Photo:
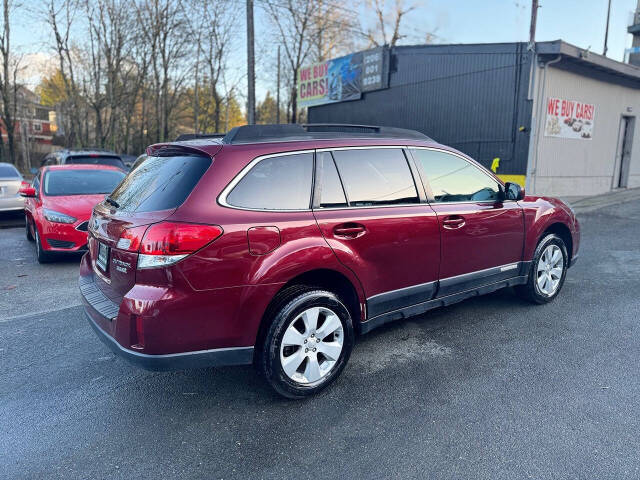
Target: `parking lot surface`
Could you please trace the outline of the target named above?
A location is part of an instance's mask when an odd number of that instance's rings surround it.
[[[46,266],[35,264],[34,251],[20,229],[0,230],[0,296],[0,478],[209,478],[500,478],[639,478],[640,384],[640,201],[594,211],[581,216],[583,238],[579,263],[569,271],[564,290],[553,304],[533,307],[506,290],[385,327],[359,339],[347,368],[336,384],[315,398],[295,402],[277,397],[249,367],[158,373],[141,371],[114,357],[89,328],[77,303],[76,280],[77,259]],[[23,270],[28,277],[14,276]]]

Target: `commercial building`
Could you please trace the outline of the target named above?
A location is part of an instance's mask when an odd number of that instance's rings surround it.
[[[416,129],[443,143],[454,146],[493,170],[504,179],[524,184],[530,193],[557,195],[592,195],[618,188],[640,187],[640,125],[636,120],[640,107],[640,67],[619,62],[558,40],[550,42],[538,42],[532,49],[525,43],[403,46],[354,54],[351,67],[345,67],[345,57],[338,62],[343,76],[329,68],[314,70],[326,75],[322,89],[310,90],[319,94],[310,99],[300,99],[309,106],[308,116],[310,124],[330,122],[392,126]],[[346,83],[350,89],[347,97],[335,93]],[[354,95],[354,88],[358,86],[357,72],[362,79],[360,90]]]

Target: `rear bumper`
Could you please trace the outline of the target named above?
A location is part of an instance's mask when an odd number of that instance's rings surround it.
[[[124,348],[119,343],[100,328],[87,311],[89,307],[85,306],[85,314],[89,323],[100,339],[104,343],[116,354],[131,363],[142,368],[155,371],[164,371],[199,368],[222,366],[251,364],[253,360],[254,347],[244,347],[224,348],[171,354],[153,355],[145,354]]]
[[[24,210],[24,205],[25,199],[21,196],[13,196],[11,197],[4,197],[0,198],[0,211],[17,211]]]

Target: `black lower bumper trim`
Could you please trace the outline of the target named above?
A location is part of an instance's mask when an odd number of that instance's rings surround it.
[[[122,346],[113,338],[101,329],[94,321],[89,314],[85,311],[87,319],[99,338],[117,355],[135,365],[148,370],[159,371],[165,371],[223,366],[252,364],[254,347],[233,347],[171,354],[153,355],[145,354],[127,349]]]

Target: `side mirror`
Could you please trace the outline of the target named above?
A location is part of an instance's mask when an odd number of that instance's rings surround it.
[[[22,196],[25,197],[34,197],[36,196],[36,192],[35,188],[29,185],[30,186],[24,186],[20,188],[18,193]]]
[[[519,184],[511,182],[505,182],[505,199],[510,200],[514,200],[516,201],[523,200],[525,196],[525,190]]]
[[[34,175],[36,175],[38,171],[38,169],[34,167],[30,168],[30,173]]]

